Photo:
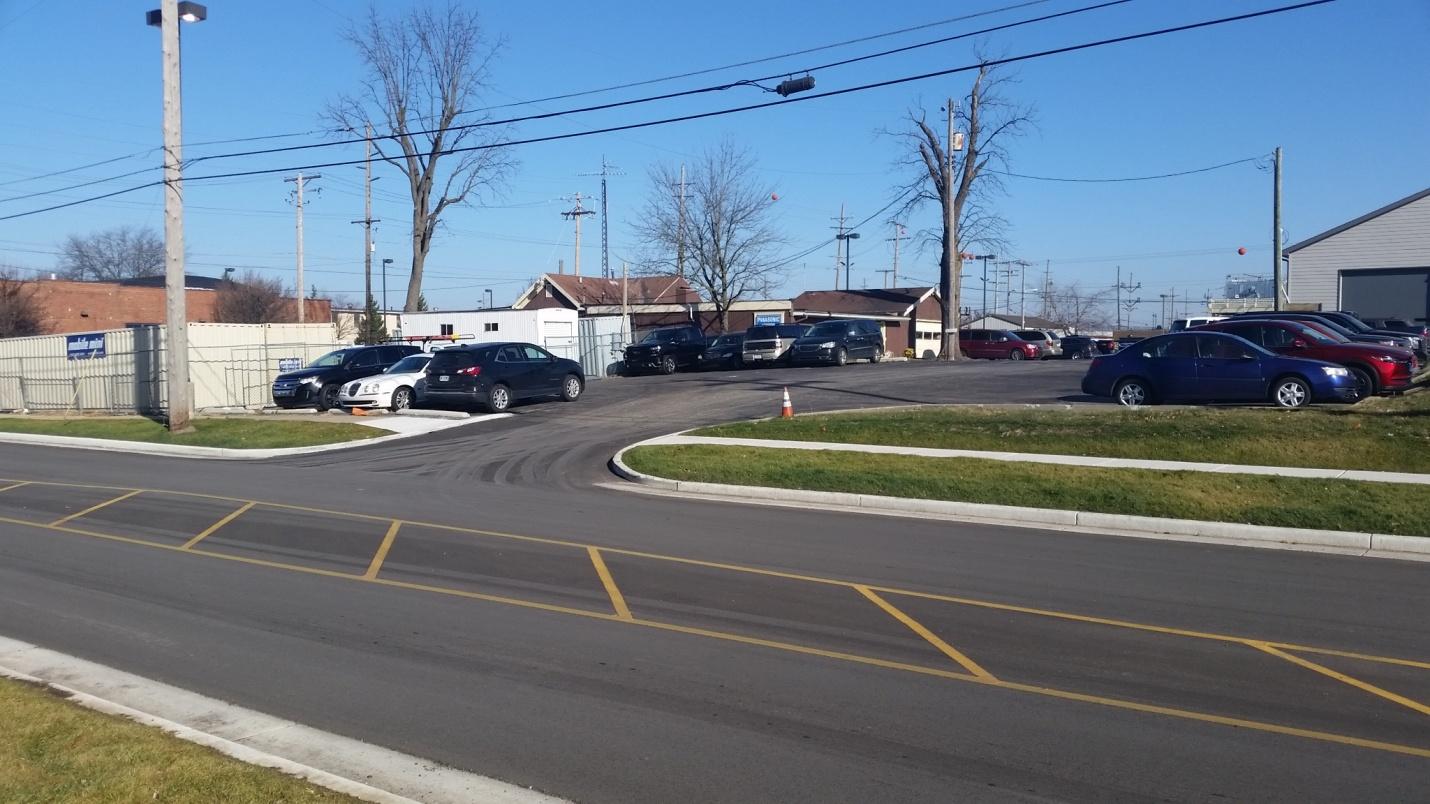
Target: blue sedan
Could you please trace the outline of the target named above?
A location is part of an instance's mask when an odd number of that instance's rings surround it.
[[[1111,398],[1128,407],[1165,401],[1268,401],[1282,408],[1301,408],[1315,401],[1354,402],[1358,395],[1355,380],[1344,367],[1321,361],[1280,356],[1240,337],[1224,333],[1187,331],[1155,337],[1093,360],[1081,384],[1084,394]]]

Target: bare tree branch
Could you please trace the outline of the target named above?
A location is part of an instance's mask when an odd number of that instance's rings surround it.
[[[295,319],[293,302],[288,296],[281,280],[274,277],[263,277],[251,270],[245,272],[240,280],[224,280],[216,291],[213,314],[215,322],[224,323],[271,323],[289,321]]]
[[[0,267],[0,338],[9,338],[29,336],[41,334],[43,325],[41,308],[34,298],[34,283],[21,280],[13,270]]]
[[[111,281],[159,275],[164,272],[165,251],[162,238],[152,229],[121,226],[81,236],[71,234],[60,247],[59,269],[67,279]]]

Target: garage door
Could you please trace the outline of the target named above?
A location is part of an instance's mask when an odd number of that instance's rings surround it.
[[[1410,321],[1426,322],[1430,306],[1430,267],[1400,269],[1350,270],[1341,271],[1341,308],[1369,318],[1398,318]]]

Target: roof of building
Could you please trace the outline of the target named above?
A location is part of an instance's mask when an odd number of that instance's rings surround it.
[[[514,308],[537,308],[551,305],[546,303],[540,291],[547,287],[577,309],[595,305],[620,305],[624,301],[630,304],[688,304],[702,301],[699,294],[686,278],[674,275],[658,275],[634,277],[623,279],[579,276],[568,274],[548,274],[541,275],[513,304]]]
[[[1034,315],[990,314],[972,319],[970,323],[976,323],[980,321],[997,321],[1009,324],[1009,328],[1016,329],[1047,330],[1063,329],[1063,324]]]
[[[1401,199],[1347,222],[1285,248],[1284,253],[1292,253],[1334,236],[1354,227],[1407,205],[1430,196],[1430,187]]]
[[[907,316],[915,306],[936,292],[936,287],[913,287],[911,288],[836,290],[805,291],[793,300],[794,311],[869,316]]]
[[[221,278],[185,273],[184,280],[186,289],[218,289],[225,280]],[[163,273],[150,276],[135,277],[120,280],[111,283],[129,286],[154,287],[164,287],[167,279]]]

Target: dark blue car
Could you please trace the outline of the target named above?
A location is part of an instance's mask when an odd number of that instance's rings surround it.
[[[1168,401],[1268,401],[1285,408],[1300,408],[1314,401],[1354,402],[1358,395],[1355,380],[1344,367],[1321,361],[1280,356],[1238,336],[1217,332],[1188,331],[1150,338],[1111,354],[1094,359],[1081,384],[1084,394],[1112,398],[1121,405],[1132,406]]]

